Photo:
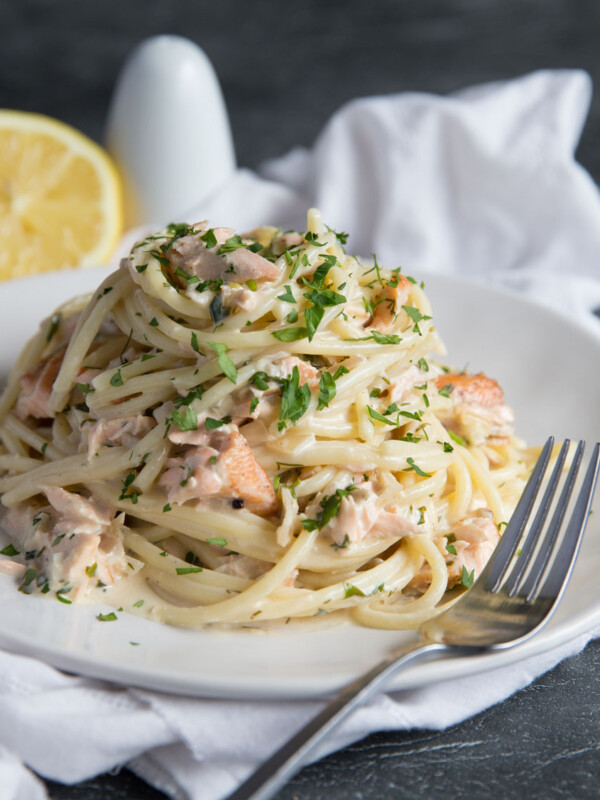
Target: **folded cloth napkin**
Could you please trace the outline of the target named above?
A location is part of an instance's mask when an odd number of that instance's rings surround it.
[[[188,214],[190,222],[205,218],[243,230],[266,222],[303,229],[307,206],[319,206],[328,225],[351,233],[352,252],[377,253],[380,263],[407,265],[413,273],[430,270],[466,275],[511,287],[562,310],[600,334],[600,323],[591,312],[600,306],[597,260],[600,249],[600,196],[592,180],[573,158],[590,99],[591,84],[584,72],[542,71],[517,80],[477,87],[449,97],[410,94],[353,101],[333,117],[311,150],[299,149],[252,172],[239,169],[225,186]],[[211,800],[223,796],[322,706],[318,701],[270,702],[191,699],[111,686],[100,681],[65,675],[33,659],[0,652],[0,782],[5,800],[38,800],[45,791],[23,764],[53,780],[73,783],[123,764],[175,798]],[[336,750],[378,729],[445,728],[499,702],[600,634],[592,630],[557,649],[483,675],[379,697],[356,713],[330,738],[319,755]]]

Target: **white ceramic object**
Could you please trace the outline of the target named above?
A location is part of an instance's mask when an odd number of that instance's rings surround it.
[[[183,37],[164,35],[145,40],[130,55],[118,79],[108,114],[105,144],[121,170],[125,185],[125,227],[149,224],[161,225],[184,217],[186,211],[207,196],[233,172],[236,166],[233,142],[226,109],[218,80],[209,59],[197,45]]]
[[[27,596],[18,592],[13,578],[0,574],[0,647],[38,657],[66,670],[134,685],[191,695],[234,697],[304,697],[328,694],[374,665],[392,646],[415,637],[413,633],[379,631],[350,626],[308,631],[285,627],[277,632],[187,630],[163,626],[122,612],[109,626],[96,620],[97,611],[108,612],[110,607],[63,605],[50,596]],[[518,431],[532,443],[543,441],[548,434],[586,438],[590,443],[600,439],[600,375],[591,366],[600,360],[600,340],[568,319],[508,292],[500,291],[462,279],[429,275],[425,284],[433,304],[435,319],[454,365],[483,369],[502,383],[509,403],[515,407]],[[518,647],[488,655],[430,662],[400,673],[393,687],[408,688],[491,669],[553,648],[600,623],[600,513],[591,516],[574,575],[554,618],[542,632]],[[5,283],[0,294],[0,375],[8,373],[17,351],[38,325],[38,320],[65,296],[64,272]],[[93,289],[102,278],[100,270],[70,272],[69,293]]]

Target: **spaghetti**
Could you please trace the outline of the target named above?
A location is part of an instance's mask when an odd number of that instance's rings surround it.
[[[512,414],[497,383],[483,374],[452,373],[440,364],[444,353],[423,288],[413,278],[346,254],[346,236],[324,227],[318,211],[310,210],[304,234],[263,227],[241,237],[228,228],[177,224],[141,241],[91,296],[70,301],[45,320],[18,360],[0,402],[0,487],[11,544],[2,551],[1,569],[19,576],[22,591],[54,594],[60,601],[119,598],[119,585],[145,585],[146,597],[125,608],[167,623],[191,627],[212,624],[263,625],[328,615],[350,616],[363,626],[413,628],[442,608],[464,586],[469,586],[488,558],[522,490],[533,456],[511,433]]]

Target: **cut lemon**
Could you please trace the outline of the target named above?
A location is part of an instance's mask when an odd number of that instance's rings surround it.
[[[118,174],[111,160],[101,147],[73,128],[61,122],[38,114],[0,109],[0,279],[15,277],[69,267],[90,266],[103,263],[110,257],[122,230],[121,188]]]

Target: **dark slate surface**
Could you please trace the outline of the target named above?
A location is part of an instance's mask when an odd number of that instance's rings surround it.
[[[63,119],[101,140],[105,112],[116,75],[127,52],[147,35],[175,32],[195,40],[206,50],[221,78],[233,125],[240,164],[251,166],[266,157],[279,155],[295,144],[309,145],[334,109],[356,96],[411,90],[448,92],[473,83],[509,77],[543,67],[586,68],[595,80],[600,69],[600,4],[595,0],[370,0],[287,0],[217,0],[210,3],[187,0],[4,0],[0,5],[0,106],[40,111]],[[303,771],[279,796],[279,800],[328,800],[422,798],[595,798],[599,796],[600,690],[596,677],[600,663],[600,643],[593,643],[580,655],[565,662],[508,701],[446,732],[380,733]],[[47,783],[52,800],[153,800],[162,796],[127,771],[115,776],[101,776],[74,788]],[[578,156],[596,179],[600,179],[600,102],[594,100]]]

